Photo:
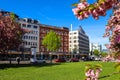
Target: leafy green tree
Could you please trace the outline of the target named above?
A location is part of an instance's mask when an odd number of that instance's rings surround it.
[[[94,51],[94,55],[99,56],[99,52],[96,48]]]
[[[48,50],[52,52],[56,51],[60,48],[61,42],[60,36],[58,36],[55,32],[51,30],[44,38],[42,42],[42,43]],[[50,63],[52,63],[52,55],[50,55]]]
[[[60,36],[58,36],[55,32],[51,30],[44,38],[42,42],[42,43],[48,50],[53,52],[54,51],[58,50],[59,49],[61,45],[61,41]]]
[[[103,57],[105,57],[107,54],[107,52],[103,52],[102,50],[101,55]]]

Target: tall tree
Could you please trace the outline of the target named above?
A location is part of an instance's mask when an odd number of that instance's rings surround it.
[[[22,42],[22,35],[28,31],[26,30],[21,28],[19,24],[16,22],[14,14],[11,14],[11,13],[8,15],[3,15],[1,12],[0,15],[0,53],[4,54],[2,53],[8,53],[9,50],[13,50],[18,49],[19,46]]]
[[[55,32],[51,30],[44,38],[42,42],[43,45],[50,51],[55,51],[59,49],[61,45],[61,41],[60,36],[58,36]]]
[[[99,56],[99,50],[95,49],[94,51],[94,55]]]
[[[107,52],[103,52],[102,50],[101,55],[103,57],[104,57],[109,54]]]

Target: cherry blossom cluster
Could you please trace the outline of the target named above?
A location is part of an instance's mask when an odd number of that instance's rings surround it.
[[[81,20],[88,17],[90,15],[89,11],[83,11],[85,8],[89,6],[90,5],[86,2],[83,2],[79,3],[77,7],[73,9],[72,10],[74,14],[77,18]]]
[[[91,67],[87,70],[86,70],[85,74],[86,78],[85,80],[98,80],[99,75],[102,70],[100,67],[95,67],[97,68]]]
[[[18,47],[22,42],[21,38],[23,34],[24,35],[26,32],[27,34],[27,29],[22,29],[18,23],[14,21],[11,17],[6,15],[7,16],[5,16],[0,13],[0,53],[7,53],[8,50],[13,50],[18,49]]]
[[[113,61],[114,59],[112,55],[108,55],[101,60],[104,62]]]
[[[106,31],[104,37],[109,37],[110,39],[110,45],[107,46],[107,48],[112,49],[114,53],[115,52],[119,52],[120,50],[120,1],[119,4],[118,2],[114,8],[113,15],[114,16],[111,16],[106,27]],[[110,47],[108,47],[108,46],[109,46]]]
[[[78,3],[77,7],[73,9],[72,10],[74,14],[77,18],[81,20],[85,18],[88,18],[90,14],[96,19],[99,19],[99,16],[105,16],[106,15],[106,11],[112,8],[118,1],[119,0],[97,0],[99,1],[93,4],[90,4],[85,1],[81,2],[82,3]]]

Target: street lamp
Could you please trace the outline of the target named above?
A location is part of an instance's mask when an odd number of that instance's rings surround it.
[[[32,63],[36,62],[37,58],[36,60],[36,47],[31,47],[31,56],[30,60]]]
[[[52,53],[50,51],[49,55],[50,53],[50,63],[52,63]]]
[[[24,51],[24,44],[23,41],[19,47],[21,52],[21,56],[24,61],[25,56]]]
[[[43,59],[43,52],[41,52],[41,57],[40,57],[42,61]]]

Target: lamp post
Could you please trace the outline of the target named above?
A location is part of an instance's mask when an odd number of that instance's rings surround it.
[[[52,53],[50,51],[49,55],[50,53],[50,62],[52,65]]]
[[[23,41],[19,47],[20,47],[20,48],[22,60],[24,60],[25,56],[24,51],[24,44]]]
[[[42,61],[43,57],[43,52],[41,52],[41,57],[40,57]]]
[[[74,56],[74,49],[72,49],[71,54],[71,58],[75,57]]]
[[[31,47],[31,56],[30,60],[32,63],[36,62],[37,58],[36,60],[36,47]]]

